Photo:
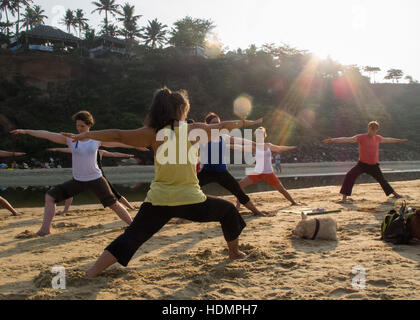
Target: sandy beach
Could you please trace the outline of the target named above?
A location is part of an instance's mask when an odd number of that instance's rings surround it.
[[[68,216],[59,216],[54,219],[53,234],[43,238],[34,237],[33,233],[37,231],[42,220],[43,208],[23,208],[21,217],[13,217],[4,209],[0,209],[0,299],[229,299],[255,299],[259,300],[296,299],[420,299],[420,247],[418,242],[408,245],[392,245],[380,241],[380,224],[385,214],[401,202],[385,196],[378,184],[361,184],[355,186],[351,204],[339,204],[339,188],[335,186],[310,188],[289,191],[302,206],[294,209],[278,192],[253,193],[251,197],[258,207],[270,213],[268,217],[255,217],[242,207],[241,211],[247,224],[241,236],[241,247],[249,256],[245,261],[232,261],[227,258],[226,246],[218,223],[199,224],[174,219],[139,249],[127,269],[117,264],[94,280],[84,280],[84,273],[113,239],[123,232],[124,225],[113,212],[98,205],[73,206]],[[342,209],[340,213],[328,214],[338,223],[338,241],[306,240],[292,238],[290,234],[300,219],[300,213],[289,211],[308,208]],[[410,206],[420,206],[420,180],[403,182],[392,182],[393,187],[404,196]],[[57,265],[64,266],[66,273],[66,290],[51,288],[52,268]],[[364,289],[352,287],[352,280],[357,274],[352,272],[356,266],[365,270],[366,280]],[[234,202],[233,196],[226,196],[227,200]],[[137,211],[131,211],[133,217]]]

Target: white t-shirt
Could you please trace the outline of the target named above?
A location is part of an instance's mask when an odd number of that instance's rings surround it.
[[[98,166],[97,161],[97,153],[101,143],[100,141],[90,139],[86,141],[80,141],[72,142],[73,139],[67,138],[67,145],[71,148],[72,154],[72,168],[73,178],[78,181],[90,181],[98,179],[102,177],[102,173]]]
[[[273,169],[271,161],[271,152],[270,148],[268,148],[264,151],[256,150],[256,164],[255,169],[254,169],[256,174],[269,173],[273,173]]]

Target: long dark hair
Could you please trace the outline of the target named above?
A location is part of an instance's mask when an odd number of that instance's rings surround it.
[[[189,105],[189,101],[187,91],[181,90],[173,92],[166,87],[157,90],[154,95],[152,103],[145,121],[145,125],[149,127],[154,128],[156,132],[170,124],[172,129],[174,128],[174,122],[180,119],[182,115],[188,114],[190,106]]]

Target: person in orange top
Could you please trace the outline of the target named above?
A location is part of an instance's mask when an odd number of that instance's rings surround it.
[[[366,173],[370,175],[378,181],[387,196],[393,194],[397,198],[401,198],[402,196],[395,192],[388,182],[384,178],[379,166],[379,143],[395,143],[406,142],[409,140],[405,139],[385,138],[377,134],[379,127],[379,123],[376,121],[371,121],[368,125],[368,134],[359,134],[352,137],[331,138],[323,140],[324,143],[359,143],[359,160],[356,166],[351,169],[346,175],[340,192],[343,196],[341,202],[347,202],[347,197],[351,195],[354,184],[356,180],[362,173]]]

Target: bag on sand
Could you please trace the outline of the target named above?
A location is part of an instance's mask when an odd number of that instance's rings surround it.
[[[382,223],[381,228],[381,239],[387,242],[395,244],[408,244],[412,238],[411,234],[410,229],[407,222],[413,213],[407,215],[405,200],[398,212],[391,210],[385,217]]]

